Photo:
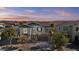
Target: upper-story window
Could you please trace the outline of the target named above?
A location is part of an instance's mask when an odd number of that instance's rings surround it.
[[[37,30],[38,31],[42,31],[42,28],[38,27]]]

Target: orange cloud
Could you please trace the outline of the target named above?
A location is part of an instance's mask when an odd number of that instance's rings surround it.
[[[62,13],[61,11],[59,15],[64,16],[73,16],[73,14],[71,13],[67,13],[69,12],[62,11]]]

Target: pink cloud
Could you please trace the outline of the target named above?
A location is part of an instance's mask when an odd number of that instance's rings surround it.
[[[58,14],[56,15],[63,16],[73,16],[75,14],[68,12],[67,12],[63,10],[56,10],[54,11]]]

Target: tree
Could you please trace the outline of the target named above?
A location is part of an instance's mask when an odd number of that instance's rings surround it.
[[[60,32],[59,33],[57,32],[53,34],[53,39],[52,37],[53,42],[58,50],[62,50],[62,47],[67,45],[69,38],[66,36],[64,36],[66,35]]]
[[[16,30],[13,28],[6,28],[5,28],[3,33],[2,31],[1,37],[4,39],[9,39],[10,41],[10,46],[12,44],[12,40],[16,37]]]
[[[57,32],[56,27],[55,25],[50,27],[52,28],[51,31],[51,36],[50,43],[54,45],[56,49],[57,48],[58,50],[62,50],[62,47],[67,45],[67,44],[69,40],[67,33],[63,32]],[[53,32],[53,33],[52,34],[52,32]]]
[[[26,48],[26,47],[25,43],[29,41],[28,36],[26,35],[22,35],[16,38],[18,43],[21,44],[21,49],[19,50],[25,50]]]

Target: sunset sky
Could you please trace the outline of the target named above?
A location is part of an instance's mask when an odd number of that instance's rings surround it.
[[[11,20],[16,21],[14,20],[21,21],[57,21],[66,20],[64,21],[69,20],[79,20],[79,8],[73,7],[0,7],[0,20]]]

